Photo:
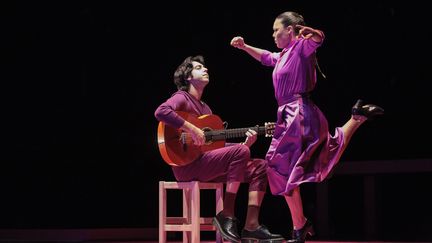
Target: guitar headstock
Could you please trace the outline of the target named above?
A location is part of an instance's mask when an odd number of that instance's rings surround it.
[[[275,128],[275,124],[277,123],[274,122],[265,122],[265,136],[268,137],[272,137],[274,133]]]

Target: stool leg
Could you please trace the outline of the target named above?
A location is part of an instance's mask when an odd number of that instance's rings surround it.
[[[187,224],[191,224],[191,192],[190,188],[184,188],[182,192],[183,194],[183,218],[185,218]],[[183,243],[191,243],[191,231],[183,231]]]
[[[166,222],[166,190],[164,186],[164,182],[160,180],[159,185],[159,243],[166,243],[166,232],[165,228]]]
[[[191,210],[191,214],[192,223],[191,221],[192,227],[192,243],[200,243],[200,193],[199,182],[194,181],[192,187],[192,191]]]

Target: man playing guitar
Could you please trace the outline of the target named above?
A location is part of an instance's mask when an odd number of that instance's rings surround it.
[[[246,241],[269,242],[281,242],[285,239],[280,235],[270,233],[267,228],[259,223],[259,213],[261,205],[267,187],[266,160],[250,157],[250,148],[257,139],[257,131],[250,129],[245,133],[246,139],[243,143],[235,144],[229,144],[223,147],[203,152],[198,158],[189,163],[179,166],[171,165],[175,176],[178,181],[188,181],[195,180],[205,182],[226,182],[226,190],[223,203],[224,209],[215,216],[213,222],[225,239],[234,242]],[[174,82],[179,90],[159,106],[155,112],[155,117],[161,122],[170,127],[181,130],[189,134],[195,146],[203,146],[207,143],[204,131],[177,113],[184,112],[198,116],[213,114],[210,107],[200,99],[206,86],[209,82],[209,76],[202,56],[191,56],[186,58],[174,73]],[[249,196],[246,220],[243,230],[240,234],[237,229],[238,221],[234,215],[235,200],[241,182],[249,183]]]

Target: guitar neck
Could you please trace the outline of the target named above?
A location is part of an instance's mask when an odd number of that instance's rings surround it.
[[[258,135],[262,135],[266,134],[266,127],[262,126],[253,126],[255,127],[241,128],[230,129],[216,130],[206,131],[204,132],[206,139],[206,141],[210,141],[223,140],[233,138],[239,138],[246,137],[246,132],[250,129],[256,131]]]

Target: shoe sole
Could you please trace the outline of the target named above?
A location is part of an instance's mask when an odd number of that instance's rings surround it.
[[[241,241],[241,243],[279,243],[286,242],[286,240],[282,238],[274,239],[265,239],[249,238],[242,238]]]
[[[237,239],[233,238],[232,237],[228,235],[223,231],[221,226],[217,220],[213,219],[212,224],[213,222],[213,224],[217,229],[224,239],[227,240],[231,241],[233,243],[240,243],[241,241]]]

